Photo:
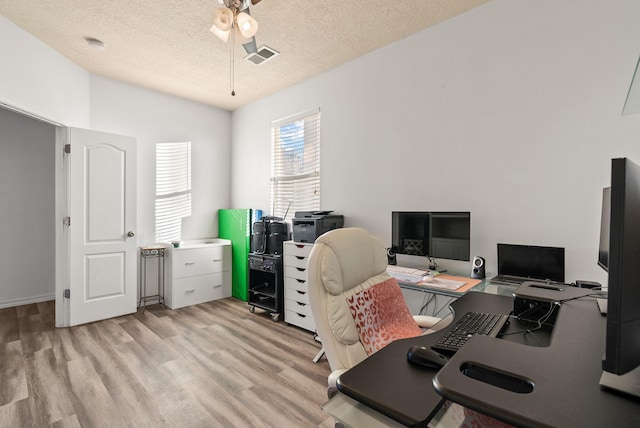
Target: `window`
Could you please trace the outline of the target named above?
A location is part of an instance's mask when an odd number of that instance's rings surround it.
[[[156,143],[156,201],[155,206],[156,228],[156,242],[169,242],[181,239],[181,224],[182,218],[191,215],[191,142],[180,142],[176,143]]]
[[[271,165],[271,214],[275,216],[292,218],[297,211],[315,211],[320,209],[320,109],[316,109],[272,122]]]

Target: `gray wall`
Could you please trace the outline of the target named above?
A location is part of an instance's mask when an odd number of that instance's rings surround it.
[[[55,127],[0,108],[0,193],[2,201],[0,207],[0,307],[53,299],[55,280],[54,192],[55,166],[54,158],[55,140]]]
[[[576,0],[495,0],[469,12],[233,112],[232,205],[269,209],[269,178],[270,122],[316,106],[322,109],[322,141],[321,206],[345,215],[346,226],[363,226],[390,243],[392,210],[469,210],[472,218],[472,254],[486,257],[490,273],[496,271],[496,242],[566,247],[566,280],[587,279],[606,282],[606,274],[596,266],[600,217],[601,189],[609,183],[610,158],[628,156],[640,164],[640,115],[620,115],[640,51],[639,1],[635,0],[592,1]],[[450,267],[468,272],[469,263],[450,263]],[[423,260],[401,259],[400,263],[415,264]]]

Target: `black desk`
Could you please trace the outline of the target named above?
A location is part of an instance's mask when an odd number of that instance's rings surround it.
[[[536,332],[535,340],[528,334],[514,334],[501,339],[485,337],[474,337],[439,371],[412,365],[406,361],[406,351],[413,345],[431,346],[444,332],[396,341],[371,356],[342,375],[338,381],[338,388],[341,392],[406,425],[413,426],[426,426],[446,398],[518,426],[605,427],[640,427],[640,401],[602,390],[598,383],[601,372],[601,360],[604,350],[605,318],[600,315],[594,299],[586,298],[564,303],[561,307],[552,333]],[[516,374],[531,381],[534,386],[532,393],[514,393],[463,375],[459,367],[469,363],[480,366],[496,368],[502,372]],[[470,292],[452,303],[456,320],[468,311],[480,311],[496,313],[509,313],[513,307],[512,297]],[[512,323],[507,332],[518,331],[521,327]],[[436,384],[442,396],[434,388],[434,377],[437,373]]]

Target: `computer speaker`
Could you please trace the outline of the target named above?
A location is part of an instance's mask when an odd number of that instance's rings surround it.
[[[472,279],[484,279],[486,275],[485,270],[485,259],[479,256],[475,256],[472,261],[472,265],[471,276]]]
[[[396,254],[393,250],[393,248],[387,248],[387,253],[388,265],[396,265],[397,263]]]

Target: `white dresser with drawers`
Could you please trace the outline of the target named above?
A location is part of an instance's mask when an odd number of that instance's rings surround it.
[[[284,244],[284,259],[283,263],[284,267],[284,296],[285,322],[313,332],[317,331],[309,303],[307,273],[307,265],[308,259],[314,244],[312,243],[299,243],[287,240]]]
[[[210,239],[212,240],[187,242],[176,249],[169,245],[166,277],[167,281],[165,292],[165,302],[168,307],[175,309],[231,296],[231,241],[224,239]]]

